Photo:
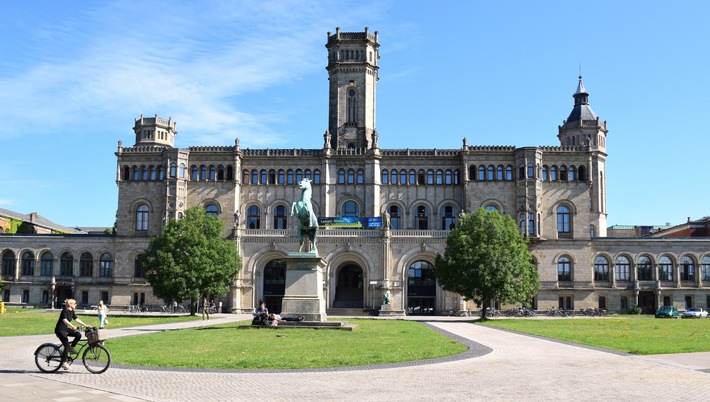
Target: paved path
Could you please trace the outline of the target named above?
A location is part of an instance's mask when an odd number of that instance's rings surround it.
[[[433,362],[349,369],[261,372],[202,372],[182,370],[143,370],[112,367],[102,375],[89,374],[82,366],[54,374],[43,374],[35,368],[32,353],[38,344],[54,340],[54,335],[46,335],[0,338],[0,401],[80,401],[103,400],[138,401],[374,401],[519,401],[523,400],[542,401],[568,400],[585,401],[615,400],[686,401],[710,401],[710,353],[700,353],[641,357],[606,352],[466,323],[444,317],[429,317],[432,326],[476,343],[464,358],[444,359]],[[191,322],[109,330],[111,338],[204,325],[202,320]],[[210,325],[246,319],[249,315],[214,315]]]

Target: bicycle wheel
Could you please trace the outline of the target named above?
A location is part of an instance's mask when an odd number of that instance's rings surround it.
[[[109,351],[103,346],[99,344],[91,346],[90,344],[86,349],[82,358],[84,365],[88,371],[95,374],[99,374],[105,372],[109,368],[111,361],[111,356]]]
[[[35,358],[35,362],[40,371],[47,373],[52,373],[58,371],[61,365],[62,354],[58,345],[50,343],[46,343],[36,348],[38,349],[34,352]]]

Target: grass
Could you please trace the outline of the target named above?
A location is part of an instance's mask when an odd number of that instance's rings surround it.
[[[190,329],[108,340],[106,344],[112,354],[115,363],[144,366],[233,369],[291,369],[353,366],[419,360],[456,354],[465,351],[466,347],[417,322],[400,320],[349,319],[348,322],[357,325],[354,331],[282,328],[274,329],[238,329],[237,326],[251,323],[247,322],[226,324],[196,329]]]
[[[52,312],[47,312],[42,309],[28,309],[8,308],[5,314],[0,314],[0,337],[5,336],[13,336],[47,334],[53,334],[56,323],[58,319],[60,310]],[[143,317],[121,316],[111,316],[109,313],[109,320],[110,324],[106,327],[115,328],[174,322],[188,321],[198,319],[198,316],[160,317]],[[98,326],[98,316],[94,314],[90,315],[81,314],[77,314],[77,317],[87,324],[94,326]]]
[[[710,319],[656,319],[652,316],[639,316],[629,315],[584,319],[523,319],[487,320],[479,324],[583,344],[641,355],[674,353],[705,352],[710,351]]]

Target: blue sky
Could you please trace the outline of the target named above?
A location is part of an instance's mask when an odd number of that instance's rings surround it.
[[[710,2],[622,1],[572,2],[567,1],[265,1],[32,1],[3,3],[0,21],[0,207],[23,213],[36,212],[64,226],[112,226],[117,203],[115,150],[120,139],[126,147],[133,144],[132,122],[142,114],[173,118],[178,124],[177,146],[232,145],[237,136],[243,148],[320,148],[327,122],[326,36],[338,26],[344,31],[378,30],[381,54],[377,106],[377,125],[380,148],[460,148],[464,136],[471,145],[558,146],[557,128],[571,111],[580,67],[593,111],[608,123],[608,224],[677,224],[709,215],[710,186],[702,171],[710,147],[706,89],[710,86],[708,55]]]

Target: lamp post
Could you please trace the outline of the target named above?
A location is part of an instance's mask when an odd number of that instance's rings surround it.
[[[374,311],[375,306],[374,305],[374,289],[377,284],[377,281],[371,281],[369,282],[370,288],[371,303],[371,307]]]

